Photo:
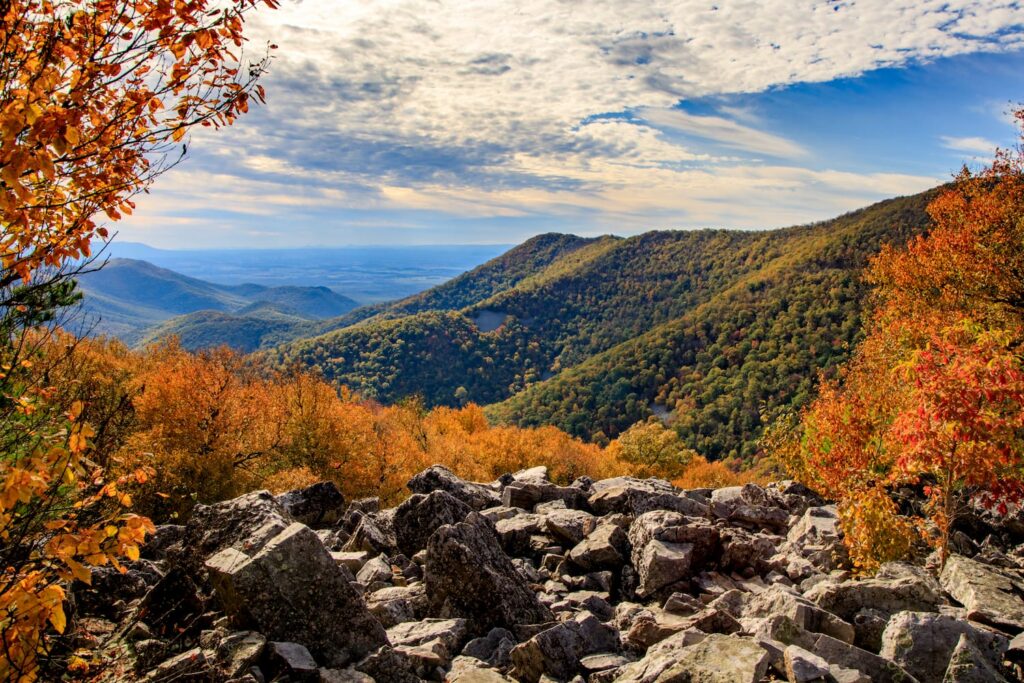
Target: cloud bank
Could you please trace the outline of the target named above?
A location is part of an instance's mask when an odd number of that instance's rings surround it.
[[[932,176],[845,172],[834,168],[798,142],[764,128],[757,118],[727,107],[706,115],[689,112],[681,104],[699,98],[761,92],[800,83],[826,82],[875,70],[976,52],[1012,51],[1024,48],[1024,5],[1000,0],[861,0],[854,2],[791,0],[612,0],[581,3],[568,0],[470,1],[398,0],[285,0],[282,9],[251,18],[252,51],[268,41],[279,45],[267,84],[269,102],[223,135],[197,135],[195,157],[144,202],[142,215],[154,223],[165,217],[202,222],[204,208],[230,206],[229,196],[246,206],[220,222],[242,225],[246,214],[273,212],[320,221],[324,231],[348,229],[345,221],[324,218],[350,211],[420,212],[466,219],[546,217],[568,229],[627,232],[656,227],[767,227],[827,215],[877,197],[919,190],[937,182]],[[976,153],[985,141],[949,137],[944,145]]]

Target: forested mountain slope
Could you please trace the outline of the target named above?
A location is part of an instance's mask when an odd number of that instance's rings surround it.
[[[489,410],[493,418],[522,425],[553,424],[582,437],[614,436],[638,420],[648,417],[654,408],[672,411],[673,424],[689,445],[708,458],[747,458],[754,454],[763,426],[781,410],[803,406],[812,394],[819,371],[828,371],[844,361],[858,339],[867,290],[860,273],[867,261],[885,243],[903,243],[928,224],[924,208],[934,193],[929,193],[887,201],[817,225],[761,234],[754,249],[763,259],[757,268],[748,268],[728,288],[683,315],[588,360],[546,382],[538,383]]]
[[[279,365],[299,361],[364,394],[388,403],[416,393],[428,404],[497,403],[489,412],[496,419],[524,424],[553,424],[586,438],[611,437],[655,410],[669,412],[689,444],[711,457],[751,455],[762,425],[760,410],[803,405],[812,390],[817,373],[844,360],[858,333],[865,291],[859,272],[884,241],[901,243],[926,224],[925,208],[931,193],[888,201],[820,224],[767,232],[712,231],[656,231],[625,239],[581,240],[545,262],[550,251],[531,248],[546,257],[533,259],[527,276],[519,260],[496,260],[445,285],[362,319],[362,323],[282,346],[267,354]]]

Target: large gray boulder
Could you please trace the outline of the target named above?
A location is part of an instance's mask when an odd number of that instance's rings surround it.
[[[334,483],[329,481],[324,481],[313,484],[304,488],[290,491],[277,496],[276,500],[295,520],[314,528],[328,527],[337,524],[345,512],[346,502],[344,496]]]
[[[557,509],[544,513],[544,527],[555,539],[573,546],[578,544],[597,526],[597,521],[594,516],[584,511],[571,509]]]
[[[766,618],[781,616],[788,617],[800,628],[806,631],[826,634],[847,643],[854,643],[855,632],[852,625],[829,611],[822,609],[800,594],[781,586],[772,586],[752,598],[744,609],[744,616]]]
[[[792,683],[810,683],[825,680],[830,674],[828,662],[816,655],[795,645],[789,645],[784,652],[784,664],[788,680]]]
[[[950,657],[949,664],[942,679],[942,683],[1005,683],[1006,679],[1000,671],[998,665],[992,663],[990,657],[977,646],[967,634],[962,633]]]
[[[402,553],[410,557],[426,547],[428,539],[441,526],[460,522],[473,511],[470,506],[444,490],[437,490],[427,494],[415,494],[398,506],[394,519],[395,536],[398,548]]]
[[[656,510],[642,514],[630,526],[629,539],[632,550],[632,563],[639,579],[637,593],[644,597],[650,596],[705,569],[707,564],[715,560],[720,550],[719,532],[706,519],[687,517],[675,511]]]
[[[708,635],[696,629],[690,629],[670,636],[650,647],[642,659],[633,663],[623,666],[618,672],[617,683],[651,683],[660,680],[660,676],[677,662],[683,650],[704,640]]]
[[[420,622],[405,622],[387,629],[387,635],[395,651],[405,656],[412,664],[414,670],[422,677],[427,677],[439,668],[447,669],[465,641],[467,633],[465,619],[428,619]]]
[[[588,533],[584,539],[571,549],[567,556],[570,561],[584,570],[591,571],[608,568],[616,568],[622,566],[629,556],[629,541],[626,533],[619,525],[608,523],[598,525],[595,529]]]
[[[217,596],[226,612],[240,625],[249,625],[272,640],[297,642],[308,648],[319,661],[333,667],[342,666],[364,656],[387,643],[385,630],[369,612],[362,599],[348,581],[343,569],[336,564],[313,531],[301,523],[293,523],[251,556],[235,548],[227,548],[209,558],[205,563]]]
[[[809,507],[790,528],[780,550],[778,561],[786,566],[785,571],[792,579],[804,578],[814,572],[826,572],[836,569],[844,563],[848,557],[848,551],[842,541],[842,533],[839,527],[838,511],[835,505]]]
[[[407,488],[414,493],[428,494],[434,491],[441,490],[445,491],[477,511],[500,505],[501,501],[498,492],[486,485],[464,481],[447,468],[440,465],[435,465],[414,476],[407,484]]]
[[[185,527],[182,542],[185,564],[193,568],[198,566],[208,557],[224,549],[233,548],[248,554],[254,554],[294,522],[282,505],[266,490],[252,492],[234,499],[210,505],[196,505]]]
[[[424,618],[428,612],[429,604],[424,585],[418,582],[408,586],[391,586],[379,589],[370,593],[365,596],[367,608],[384,627],[388,628],[402,622],[413,621]]]
[[[868,608],[890,615],[903,611],[934,612],[945,602],[938,582],[924,570],[904,563],[888,563],[881,568],[874,578],[849,580],[838,583],[826,581],[817,584],[806,591],[805,596],[822,608],[834,613],[847,621],[852,621],[861,610]]]
[[[425,575],[426,592],[437,616],[466,618],[471,634],[485,633],[495,626],[510,628],[523,624],[538,624],[553,620],[553,615],[539,600],[502,550],[492,524],[478,513],[472,513],[464,522],[439,528],[431,537],[426,548]]]
[[[732,523],[756,530],[766,529],[774,531],[786,531],[789,527],[788,521],[790,514],[781,497],[754,484],[722,488],[712,491],[710,510],[714,516],[727,520]]]
[[[1017,573],[1001,569],[958,555],[950,555],[940,575],[941,585],[950,595],[967,609],[967,618],[1010,630],[1015,633],[1024,630],[1024,601],[1021,597],[1024,592],[1024,582]]]
[[[519,680],[536,683],[544,673],[557,679],[566,680],[573,677],[579,668],[581,658],[596,653],[613,653],[619,650],[620,644],[618,631],[612,627],[604,624],[587,612],[582,612],[574,618],[545,630],[512,649],[511,660],[514,666],[512,675]]]
[[[925,681],[920,681],[896,663],[850,644],[827,635],[819,635],[811,651],[833,665],[863,673],[876,683],[929,683]]]
[[[693,516],[705,516],[709,510],[706,505],[689,497],[678,489],[664,481],[655,479],[639,480],[629,477],[621,477],[593,483],[593,492],[588,501],[589,506],[596,514],[603,515],[615,513],[638,515],[654,510],[669,510]]]
[[[921,681],[937,681],[942,679],[954,652],[962,636],[966,637],[974,649],[978,652],[993,666],[999,667],[1007,648],[1008,639],[1003,635],[976,627],[968,621],[940,614],[904,611],[893,616],[883,634],[880,655],[895,662]]]

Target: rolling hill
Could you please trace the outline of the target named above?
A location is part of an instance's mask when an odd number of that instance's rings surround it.
[[[417,393],[427,405],[455,404],[468,400],[488,405],[492,419],[523,425],[554,424],[578,436],[601,441],[654,414],[670,420],[691,447],[712,458],[750,458],[766,421],[781,410],[803,405],[811,396],[818,373],[842,363],[858,336],[867,296],[859,272],[883,243],[902,243],[928,224],[924,209],[933,193],[889,200],[819,224],[765,232],[705,231],[656,231],[624,239],[609,237],[588,240],[562,235],[543,235],[451,282],[395,304],[360,309],[322,326],[323,335],[290,341],[266,353],[277,364],[300,362],[370,397],[389,403]]]
[[[84,321],[93,333],[115,336],[131,345],[164,334],[179,334],[185,347],[194,348],[232,341],[245,350],[256,349],[263,334],[300,327],[312,321],[339,316],[357,307],[356,302],[325,287],[267,286],[253,284],[221,285],[194,278],[138,260],[114,258],[98,270],[82,274],[77,281],[85,297],[81,305]]]

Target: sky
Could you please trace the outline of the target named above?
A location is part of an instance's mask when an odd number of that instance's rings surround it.
[[[188,142],[189,158],[159,179],[131,217],[117,225],[118,238],[168,248],[340,246],[354,244],[509,244],[546,231],[628,235],[654,229],[768,229],[825,219],[888,197],[918,192],[947,180],[964,163],[977,166],[1018,139],[1008,111],[1024,98],[1024,0],[457,0],[283,0],[281,8],[249,15],[247,52],[259,57],[269,42],[278,46],[264,84],[268,101],[220,132],[198,131]]]

